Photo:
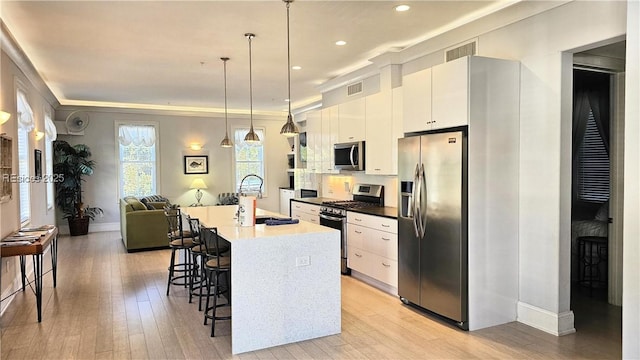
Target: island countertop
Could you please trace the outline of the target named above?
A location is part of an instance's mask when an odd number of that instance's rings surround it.
[[[236,354],[341,333],[340,231],[304,221],[294,224],[268,226],[264,224],[241,228],[235,218],[237,205],[225,206],[185,207],[182,212],[193,218],[198,218],[201,224],[208,227],[216,227],[220,236],[231,244],[231,341],[232,354]],[[256,215],[280,216],[257,208]]]
[[[208,227],[217,227],[219,235],[229,242],[234,242],[266,237],[276,237],[286,235],[304,235],[313,233],[338,232],[337,230],[304,221],[297,224],[291,224],[272,226],[261,224],[253,226],[243,227],[238,224],[236,216],[238,205],[228,205],[224,206],[214,206],[194,207],[184,208],[183,212],[191,217],[199,219],[201,224]],[[282,215],[260,209],[256,209],[256,216],[265,216],[282,217]]]

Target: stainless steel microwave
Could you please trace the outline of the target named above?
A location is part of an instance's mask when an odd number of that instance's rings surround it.
[[[365,144],[364,140],[359,142],[345,143],[334,144],[334,159],[335,169],[354,171],[365,171]]]

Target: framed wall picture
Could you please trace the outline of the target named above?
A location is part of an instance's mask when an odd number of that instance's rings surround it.
[[[190,156],[192,155],[184,155],[184,174],[208,174],[208,156],[206,155]]]
[[[40,180],[42,177],[42,155],[41,150],[35,148],[34,153],[34,157],[35,175],[36,179]]]

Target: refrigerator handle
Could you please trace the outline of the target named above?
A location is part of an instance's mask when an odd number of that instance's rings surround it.
[[[417,192],[419,181],[419,166],[417,163],[414,174],[414,179],[412,191],[412,203],[413,223],[416,236],[420,239],[420,233],[418,227],[418,215],[417,211],[416,202],[418,198],[418,190]]]
[[[356,166],[354,162],[354,155],[355,145],[352,145],[351,147],[350,156],[350,160],[351,164],[354,169],[356,168]]]
[[[426,230],[426,207],[425,209],[426,204],[422,205],[422,199],[420,199],[420,218],[418,219],[420,226],[421,238],[425,236]],[[428,193],[426,186],[427,186],[426,176],[424,166],[424,164],[421,164],[420,175],[421,180],[420,187],[420,196],[422,197],[423,186],[424,186],[425,200]],[[422,218],[424,213],[424,219]]]
[[[419,164],[416,164],[416,174],[417,180],[415,184],[414,199],[414,221],[416,230],[416,234],[418,238],[422,239],[423,235],[421,219],[422,217],[422,209],[421,198],[422,188],[421,184],[423,179],[421,174]]]

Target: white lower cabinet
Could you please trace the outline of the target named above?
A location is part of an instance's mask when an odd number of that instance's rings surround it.
[[[296,218],[303,221],[307,221],[319,225],[319,212],[320,206],[301,202],[297,201],[291,201],[291,217]]]
[[[287,216],[290,216],[290,199],[294,198],[295,194],[295,191],[291,189],[280,189],[280,214]]]
[[[347,212],[347,241],[348,267],[356,271],[397,289],[398,270],[397,259],[398,250],[397,227],[397,220],[388,218],[351,212]]]

